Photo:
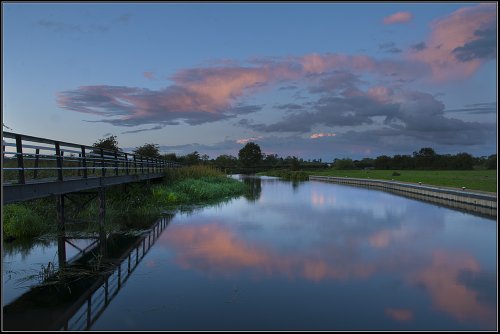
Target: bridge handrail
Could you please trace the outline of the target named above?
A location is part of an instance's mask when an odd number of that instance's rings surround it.
[[[117,176],[122,172],[127,175],[157,173],[166,168],[181,167],[179,163],[159,158],[150,157],[118,150],[113,150],[44,138],[4,131],[2,135],[2,168],[3,172],[12,171],[17,171],[17,184],[26,184],[29,176],[27,171],[33,171],[32,179],[37,180],[40,171],[57,171],[57,181],[64,181],[64,171],[78,171],[78,178],[88,178],[89,171],[97,175],[96,170],[100,170],[100,176]],[[55,163],[56,166],[40,166],[40,162],[49,163]],[[16,167],[5,163],[17,160]],[[33,162],[34,166],[25,166],[25,162]],[[6,148],[14,148],[14,151],[6,151]],[[63,166],[71,162],[74,166]],[[115,171],[106,175],[107,170]],[[40,151],[50,151],[41,155]],[[27,153],[27,150],[35,150],[31,153]],[[71,155],[64,156],[65,152]],[[3,182],[7,181],[5,177]]]

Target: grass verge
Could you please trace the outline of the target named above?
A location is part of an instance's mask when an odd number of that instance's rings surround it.
[[[456,170],[446,171],[402,170],[331,170],[305,171],[309,175],[335,176],[340,177],[365,178],[391,180],[414,183],[422,182],[422,184],[457,188],[467,187],[466,189],[483,191],[496,193],[497,189],[497,181],[496,170],[480,170],[460,171]]]

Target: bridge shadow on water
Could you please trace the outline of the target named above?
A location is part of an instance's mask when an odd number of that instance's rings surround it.
[[[35,286],[3,308],[3,330],[12,330],[40,331],[59,330],[89,330],[120,290],[123,285],[134,271],[172,219],[174,214],[161,218],[146,232],[139,234],[111,234],[107,235],[103,232],[85,249],[81,251],[78,257],[68,260],[64,251],[68,240],[63,234],[58,237],[58,248],[59,264],[58,268],[47,272],[43,283]]]

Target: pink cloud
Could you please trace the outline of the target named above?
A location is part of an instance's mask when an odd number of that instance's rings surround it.
[[[313,133],[313,134],[309,136],[311,137],[309,138],[314,139],[325,137],[333,137],[337,135],[334,133]]]
[[[480,57],[472,57],[466,61],[457,56],[457,51],[475,41],[481,37],[481,32],[496,29],[496,4],[480,4],[473,7],[462,8],[443,18],[435,21],[431,24],[431,33],[428,39],[425,43],[426,47],[416,52],[409,53],[409,59],[418,60],[430,66],[433,78],[437,81],[451,80],[471,76],[485,60]],[[497,48],[495,44],[492,48]],[[495,43],[492,40],[490,44]]]
[[[401,23],[405,23],[410,21],[413,17],[413,15],[409,12],[397,12],[383,19],[383,23],[387,25],[390,24]]]
[[[259,136],[257,137],[243,138],[236,140],[236,143],[241,144],[245,144],[249,142],[256,141],[263,138],[262,136]]]
[[[176,251],[176,262],[183,268],[192,268],[214,272],[221,274],[230,274],[236,271],[249,268],[266,275],[280,274],[291,278],[300,277],[313,281],[319,281],[329,279],[337,279],[342,280],[352,277],[366,278],[374,274],[376,267],[371,263],[348,261],[342,264],[328,262],[328,256],[321,258],[305,254],[283,254],[261,244],[248,242],[221,224],[212,222],[197,226],[193,225],[189,226],[179,225],[172,226],[168,233],[161,236],[160,243],[167,247],[172,248]],[[188,246],[194,244],[198,245],[195,247]]]
[[[429,292],[433,300],[434,307],[447,313],[460,320],[478,319],[487,323],[494,323],[496,320],[496,311],[481,302],[477,291],[469,288],[465,283],[460,280],[460,273],[466,271],[478,274],[481,270],[480,265],[475,258],[467,254],[453,254],[442,251],[435,251],[432,255],[432,263],[427,267],[413,277],[417,284],[423,284]]]

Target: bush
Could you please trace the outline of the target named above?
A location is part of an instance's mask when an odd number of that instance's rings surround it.
[[[50,230],[50,226],[46,220],[45,220],[33,210],[27,206],[22,204],[11,204],[3,206],[3,234],[5,239],[20,238],[25,238],[38,236]]]
[[[402,175],[398,172],[394,172],[393,171],[392,176],[400,176]]]

